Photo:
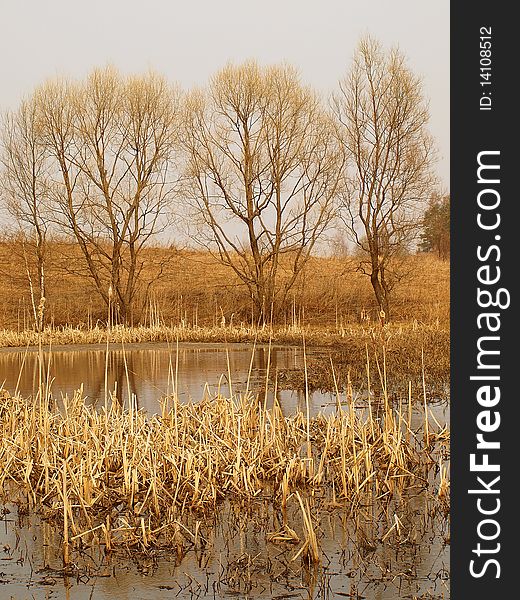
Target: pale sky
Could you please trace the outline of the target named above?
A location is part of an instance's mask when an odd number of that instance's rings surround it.
[[[449,0],[356,0],[135,0],[0,0],[0,19],[2,23],[0,38],[0,111],[13,108],[41,82],[55,75],[83,76],[96,66],[112,64],[125,72],[140,72],[151,68],[186,87],[205,84],[209,76],[229,61],[239,62],[252,57],[263,63],[286,61],[298,67],[303,80],[327,95],[335,89],[338,81],[347,71],[359,37],[369,33],[387,46],[397,45],[408,58],[410,67],[423,78],[425,94],[430,103],[430,129],[437,142],[440,159],[436,169],[445,188],[449,190]]]

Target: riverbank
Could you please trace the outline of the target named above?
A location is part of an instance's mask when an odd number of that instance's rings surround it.
[[[315,326],[299,327],[290,326],[284,327],[218,326],[137,326],[133,327],[115,326],[109,328],[98,326],[90,328],[69,326],[57,327],[47,327],[40,333],[33,329],[15,331],[7,329],[0,330],[0,347],[17,347],[38,346],[41,342],[43,346],[99,344],[123,344],[152,342],[253,343],[292,345],[296,346],[305,344],[310,347],[350,346],[354,341],[363,342],[410,338],[410,344],[415,344],[418,339],[449,336],[449,327],[438,322],[425,324],[415,321],[390,323],[382,327],[378,324],[373,325],[355,324],[338,327],[319,327]]]

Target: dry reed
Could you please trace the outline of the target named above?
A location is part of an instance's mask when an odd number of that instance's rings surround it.
[[[200,403],[181,404],[175,396],[164,399],[161,414],[150,416],[134,407],[125,410],[115,398],[98,409],[85,404],[80,392],[63,400],[61,407],[45,398],[32,402],[1,391],[0,400],[0,489],[21,489],[32,504],[40,506],[44,516],[63,527],[64,562],[68,563],[72,546],[92,539],[104,544],[107,551],[120,544],[146,550],[168,535],[172,546],[179,547],[180,520],[186,513],[209,517],[226,497],[245,503],[266,496],[283,509],[291,497],[299,500],[304,524],[304,543],[299,552],[312,562],[319,556],[307,497],[316,494],[331,497],[331,507],[345,502],[351,506],[391,495],[411,485],[427,485],[428,473],[438,464],[434,448],[449,442],[449,431],[430,426],[428,446],[409,427],[410,417],[386,402],[382,412],[376,419],[371,412],[355,410],[352,394],[347,397],[348,408],[344,410],[339,402],[335,414],[311,417],[299,411],[285,418],[277,402],[270,409],[250,394],[228,398],[220,396],[204,398]],[[440,495],[446,496],[447,474],[443,469]],[[294,530],[286,523],[285,534],[295,542]],[[198,536],[187,531],[186,537]]]

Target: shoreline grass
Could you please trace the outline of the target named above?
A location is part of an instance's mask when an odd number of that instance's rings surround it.
[[[242,343],[249,342],[303,345],[303,338],[307,346],[345,346],[357,339],[365,341],[384,341],[409,337],[412,343],[421,335],[449,337],[449,327],[438,322],[425,324],[415,321],[389,323],[384,326],[376,325],[351,324],[339,327],[325,326],[270,326],[259,327],[242,325],[238,326],[193,326],[166,325],[154,326],[130,326],[119,325],[108,328],[100,326],[89,328],[74,326],[46,327],[40,332],[34,329],[29,329],[18,331],[7,329],[0,330],[0,348],[37,347],[40,343],[45,346],[103,344],[121,344],[159,342]]]
[[[450,331],[443,324],[403,323],[391,323],[384,326],[355,324],[343,328],[291,327],[257,328],[241,326],[227,327],[130,327],[117,326],[109,329],[100,327],[89,329],[71,327],[47,328],[41,333],[34,331],[15,332],[11,331],[0,331],[0,351],[47,348],[66,350],[60,346],[83,346],[96,345],[111,349],[119,345],[130,351],[133,344],[169,343],[174,351],[176,343],[286,345],[307,348],[307,373],[302,369],[280,371],[277,384],[284,389],[319,390],[334,392],[337,387],[344,391],[350,383],[357,386],[366,384],[367,360],[376,373],[378,363],[386,362],[390,388],[406,388],[411,380],[415,388],[420,389],[424,371],[431,394],[444,398],[450,382]],[[331,364],[335,365],[337,373],[332,373]]]

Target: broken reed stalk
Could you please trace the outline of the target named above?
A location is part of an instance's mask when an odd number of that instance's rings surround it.
[[[428,416],[427,399],[425,377],[424,354],[424,347],[421,350],[421,359],[422,381],[423,400],[424,406],[424,412],[425,416],[424,420],[425,424],[424,431],[424,442],[427,449],[429,446],[430,440],[429,429]]]
[[[303,354],[304,366],[305,395],[306,419],[307,448],[307,452],[308,466],[309,474],[312,476],[314,470],[312,456],[312,448],[310,434],[310,404],[309,399],[310,399],[308,379],[307,362],[306,350],[305,335],[306,334],[302,333]]]
[[[295,494],[300,506],[305,534],[305,539],[304,543],[292,560],[296,560],[301,555],[310,563],[319,563],[321,556],[314,526],[312,521],[312,517],[308,500],[303,501],[299,492],[297,490]]]
[[[66,467],[66,463],[64,460],[62,470],[62,482],[63,514],[63,562],[65,567],[69,566],[70,560],[69,545],[68,522],[68,491],[67,484]]]

